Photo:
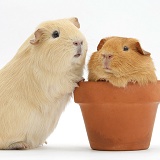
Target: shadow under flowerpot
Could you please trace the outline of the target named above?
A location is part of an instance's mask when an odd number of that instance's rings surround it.
[[[160,80],[155,84],[149,84],[144,86],[140,86],[137,84],[130,84],[125,88],[121,88],[115,87],[111,84],[107,82],[80,82],[79,87],[75,89],[74,96],[74,101],[80,105],[86,128],[91,148],[97,150],[139,150],[148,149],[150,144],[154,123],[158,105],[160,101]]]

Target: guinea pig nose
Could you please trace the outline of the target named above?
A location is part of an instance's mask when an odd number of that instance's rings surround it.
[[[80,46],[83,45],[83,41],[76,41],[72,43],[76,46]]]

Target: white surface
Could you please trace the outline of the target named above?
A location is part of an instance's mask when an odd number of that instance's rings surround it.
[[[86,63],[86,65],[92,52],[94,52],[101,38],[109,36],[117,36],[134,37],[140,40],[142,47],[146,50],[152,53],[152,55],[157,71],[158,78],[160,79],[160,32],[160,0],[82,0],[78,1],[74,0],[9,0],[4,1],[0,0],[0,57],[0,68],[3,66],[13,57],[20,46],[25,40],[34,30],[37,25],[43,21],[75,16],[78,17],[81,25],[81,30],[86,37],[88,42],[89,48]],[[55,159],[77,159],[75,160],[84,159],[93,159],[128,160],[143,160],[141,159],[150,160],[156,160],[160,159],[160,125],[159,127],[160,119],[160,111],[158,110],[151,143],[150,149],[145,151],[123,152],[107,152],[93,151],[90,149],[84,125],[79,106],[72,101],[67,107],[62,116],[56,129],[48,139],[48,144],[35,150],[23,151],[0,151],[0,159],[4,159],[8,160],[13,159],[19,160],[26,159],[36,159],[40,160]],[[83,77],[87,78],[87,68]]]

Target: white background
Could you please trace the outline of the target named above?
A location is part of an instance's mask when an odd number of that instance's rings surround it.
[[[87,65],[89,56],[96,50],[97,45],[101,38],[109,36],[116,36],[133,37],[139,39],[143,48],[151,53],[157,70],[157,75],[160,80],[160,10],[160,0],[78,0],[10,0],[0,0],[0,68],[4,66],[16,53],[19,47],[34,30],[38,24],[44,21],[76,16],[78,18],[81,25],[81,31],[86,37],[89,46],[86,63]],[[156,160],[160,159],[160,111],[158,111],[154,128],[151,144],[149,149],[145,151],[119,152],[99,151],[93,151],[90,149],[83,121],[80,109],[78,105],[74,103],[73,98],[63,113],[56,129],[48,139],[48,144],[37,149],[26,151],[0,151],[0,160],[4,159],[8,160],[13,159],[19,160],[26,159],[36,159],[40,160],[57,159],[55,160],[64,159],[92,159],[101,160],[105,159],[114,160],[144,160]],[[87,78],[87,67],[85,70],[84,77]]]

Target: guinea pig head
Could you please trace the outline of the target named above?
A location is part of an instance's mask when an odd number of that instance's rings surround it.
[[[106,73],[111,74],[117,77],[124,77],[129,75],[147,72],[151,69],[152,70],[154,70],[154,68],[151,57],[150,58],[150,53],[142,49],[140,44],[138,41],[138,40],[132,38],[114,37],[108,37],[110,38],[105,38],[101,40],[97,48],[102,60],[102,66]]]
[[[38,26],[33,36],[33,39],[30,40],[32,51],[37,54],[35,54],[37,61],[44,61],[45,63],[43,67],[47,67],[47,69],[51,69],[57,70],[61,72],[68,70],[70,70],[74,65],[79,66],[84,65],[87,49],[87,43],[85,38],[81,32],[79,30],[80,25],[77,18],[71,18],[69,19],[64,19],[52,21],[48,21],[43,23]]]

